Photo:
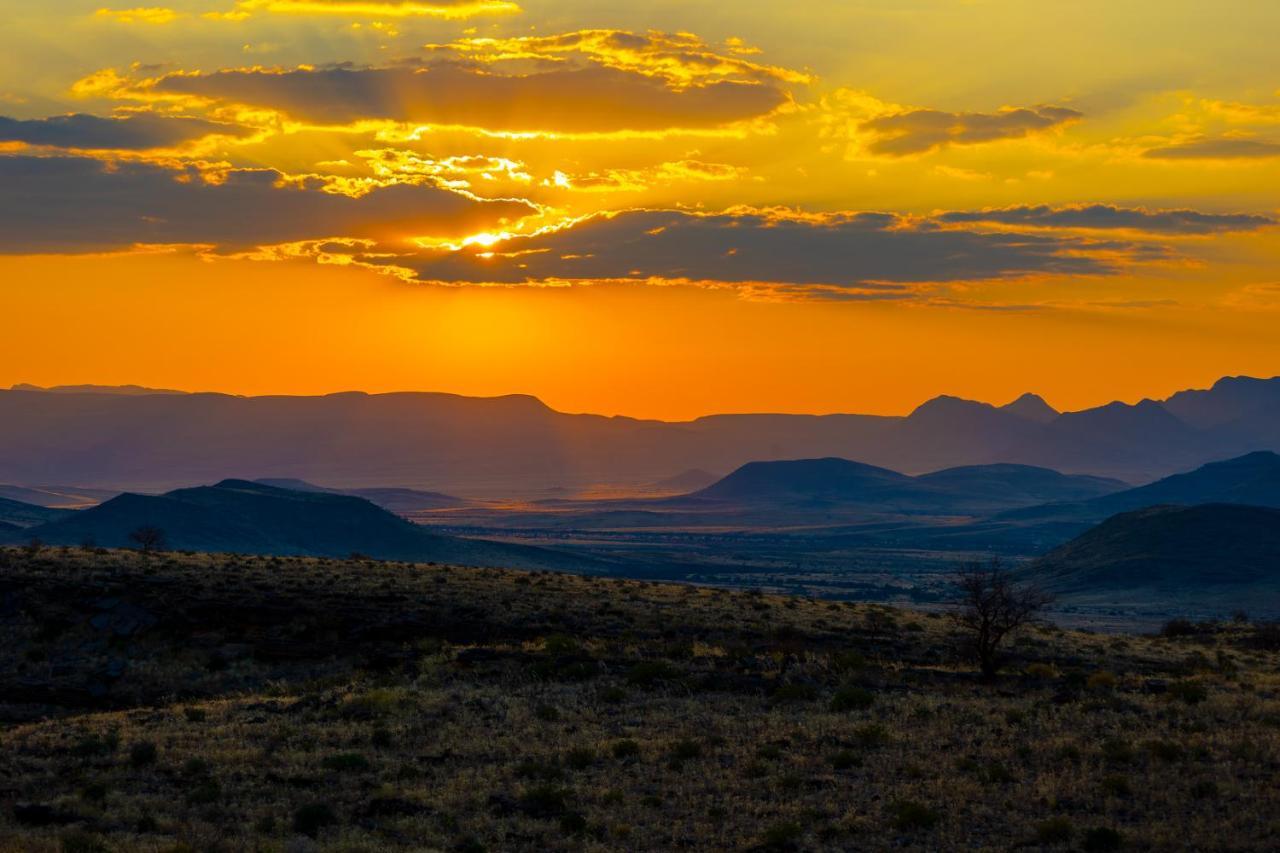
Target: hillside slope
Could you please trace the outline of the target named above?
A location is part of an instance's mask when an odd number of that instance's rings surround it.
[[[378,559],[455,562],[467,564],[574,569],[601,568],[593,561],[538,548],[433,534],[357,497],[327,493],[288,490],[245,481],[229,480],[210,486],[178,490],[157,497],[126,493],[98,506],[31,530],[47,543],[73,545],[88,541],[104,547],[129,547],[131,532],[145,525],[162,529],[169,548],[195,551],[343,557],[356,552]]]

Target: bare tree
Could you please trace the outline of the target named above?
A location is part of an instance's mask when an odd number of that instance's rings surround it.
[[[166,550],[167,546],[166,536],[162,530],[154,526],[145,525],[136,529],[129,534],[129,538],[137,547],[144,555]]]
[[[1000,666],[1000,649],[1006,639],[1024,625],[1036,621],[1041,611],[1053,601],[1051,596],[1034,586],[1017,583],[997,557],[986,563],[967,563],[960,570],[957,583],[958,591],[956,619],[969,635],[972,653],[979,663],[984,679],[993,680]]]

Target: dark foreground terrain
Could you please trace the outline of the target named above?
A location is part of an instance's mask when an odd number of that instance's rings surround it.
[[[679,585],[449,566],[45,548],[0,550],[0,850],[707,850],[985,849],[1266,850],[1280,834],[1280,631],[1250,624],[1172,624],[1165,637],[1101,636],[1035,627],[1020,637],[997,684],[980,683],[953,621],[941,614]]]

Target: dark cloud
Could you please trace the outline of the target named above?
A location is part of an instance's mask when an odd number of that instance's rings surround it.
[[[325,191],[317,179],[281,186],[283,176],[274,170],[233,170],[221,174],[221,183],[207,183],[196,169],[175,170],[137,162],[106,163],[92,158],[0,156],[0,253],[97,251],[143,243],[193,243],[235,248],[328,237],[361,238],[395,243],[409,237],[443,232],[458,234],[493,226],[501,217],[519,217],[533,212],[526,203],[507,201],[484,202],[431,186],[397,185],[376,189],[358,199]]]
[[[1260,159],[1280,156],[1280,143],[1262,140],[1226,138],[1224,139],[1201,139],[1153,149],[1144,152],[1143,157],[1155,159]]]
[[[1134,243],[1089,240],[1067,235],[997,233],[940,228],[931,223],[914,223],[891,214],[867,213],[818,218],[754,213],[699,215],[679,211],[653,210],[594,216],[563,230],[506,241],[488,249],[473,247],[451,252],[434,252],[368,261],[407,268],[423,281],[520,284],[558,280],[687,280],[727,284],[784,283],[812,291],[813,287],[875,289],[921,282],[951,282],[1036,274],[1103,274],[1117,271],[1118,255],[1144,256],[1164,251]]]
[[[947,212],[936,217],[939,222],[950,224],[990,223],[1004,225],[1020,225],[1050,228],[1131,229],[1163,234],[1200,234],[1252,230],[1276,224],[1276,220],[1266,216],[1246,214],[1215,214],[1186,209],[1166,210],[1149,210],[1134,208],[1122,208],[1109,205],[1091,205],[1074,207],[1024,206],[991,210]]]
[[[675,90],[657,79],[638,73],[602,66],[511,76],[449,63],[424,67],[364,68],[336,67],[282,71],[228,70],[204,74],[179,74],[163,77],[151,85],[155,92],[199,96],[220,101],[275,109],[301,121],[341,125],[363,119],[386,119],[409,122],[461,125],[508,131],[596,132],[714,127],[767,114],[785,102],[787,97],[779,88],[763,83],[721,80]]]
[[[1082,118],[1082,113],[1068,108],[1052,106],[1003,110],[996,113],[956,113],[927,109],[922,109],[882,116],[863,122],[859,127],[877,136],[867,147],[872,153],[899,156],[921,153],[949,145],[965,145],[1025,137]]]
[[[21,120],[0,116],[0,142],[20,142],[33,145],[75,149],[137,150],[170,148],[211,135],[245,136],[252,131],[241,126],[188,117],[170,117],[141,113],[120,118],[77,114],[30,120]]]

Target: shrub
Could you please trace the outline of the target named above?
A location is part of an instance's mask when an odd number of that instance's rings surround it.
[[[148,741],[142,741],[133,744],[130,749],[130,763],[133,767],[138,768],[151,765],[156,762],[158,750],[154,742]]]
[[[793,683],[778,686],[770,696],[770,704],[787,704],[808,701],[814,699],[817,691],[812,686],[805,684]]]
[[[791,850],[803,836],[802,827],[795,821],[784,821],[772,825],[765,830],[762,836],[760,848],[764,850]]]
[[[900,831],[927,830],[936,825],[939,820],[938,813],[917,801],[895,801],[889,808],[893,826]]]
[[[1042,844],[1056,844],[1069,842],[1074,834],[1074,828],[1069,819],[1060,816],[1047,819],[1036,826],[1036,838]]]
[[[563,815],[567,810],[567,804],[569,793],[566,789],[552,785],[539,785],[527,789],[520,795],[520,806],[525,813],[536,818],[548,818]]]
[[[1107,795],[1117,797],[1129,797],[1133,793],[1127,777],[1117,774],[1113,774],[1105,777],[1102,781],[1101,785],[1102,789]]]
[[[297,832],[315,839],[321,829],[337,824],[337,816],[332,806],[326,802],[317,802],[302,806],[295,811],[293,818],[293,829]]]
[[[1099,671],[1090,675],[1087,680],[1086,685],[1090,690],[1113,690],[1118,684],[1118,679],[1116,675],[1108,671]]]
[[[1160,636],[1167,638],[1172,638],[1189,636],[1193,636],[1197,634],[1198,630],[1195,624],[1189,620],[1180,618],[1167,621],[1160,629]]]
[[[865,749],[873,749],[886,745],[891,739],[887,729],[879,724],[867,724],[854,729],[853,738],[857,745]]]
[[[1097,827],[1086,832],[1083,840],[1082,849],[1088,853],[1104,853],[1120,849],[1124,843],[1123,836],[1117,830],[1107,827]]]
[[[1207,699],[1207,689],[1203,683],[1192,680],[1185,680],[1173,683],[1169,687],[1169,695],[1190,705],[1199,704]]]
[[[862,758],[856,753],[850,750],[841,750],[833,755],[831,761],[833,768],[838,771],[842,770],[846,770],[861,766],[862,762]]]
[[[182,711],[187,722],[197,723],[205,721],[207,716],[206,711],[200,708],[188,707]]]
[[[855,685],[845,685],[836,690],[829,705],[831,712],[844,712],[869,709],[874,703],[875,697],[869,690]]]
[[[543,704],[538,706],[534,712],[537,719],[546,722],[555,722],[560,720],[561,715],[558,709],[553,706]]]
[[[1165,762],[1174,762],[1180,760],[1184,755],[1185,751],[1180,744],[1165,740],[1152,740],[1145,744],[1147,751],[1154,757]]]
[[[570,750],[566,755],[565,762],[570,768],[577,770],[581,770],[590,766],[595,762],[596,756],[594,750],[587,747],[578,747]]]
[[[653,687],[663,682],[671,682],[679,680],[682,672],[667,662],[660,661],[645,661],[636,664],[629,669],[626,675],[626,681],[631,685],[646,688]]]
[[[1200,780],[1193,784],[1190,791],[1192,797],[1198,800],[1213,799],[1217,797],[1219,793],[1218,785],[1212,780]]]
[[[611,746],[611,752],[614,758],[623,760],[633,758],[637,758],[640,754],[640,749],[639,745],[636,741],[628,739],[617,741]]]
[[[1050,680],[1056,677],[1058,673],[1055,667],[1050,664],[1039,662],[1035,662],[1027,666],[1024,673],[1029,677],[1038,680]]]

